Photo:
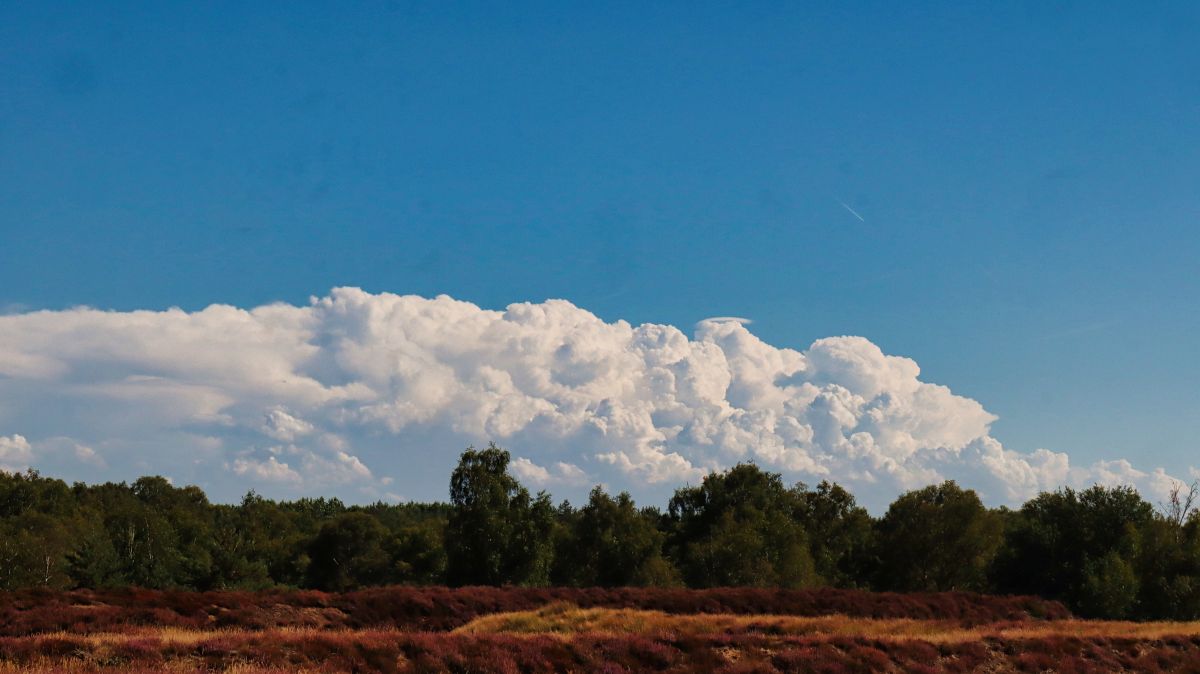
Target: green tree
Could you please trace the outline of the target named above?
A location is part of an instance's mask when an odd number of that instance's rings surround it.
[[[178,570],[181,560],[175,532],[168,519],[162,514],[132,498],[123,498],[106,510],[105,525],[121,563],[121,576],[134,585],[150,588],[169,588],[177,585]]]
[[[1178,520],[1165,517],[1156,517],[1141,528],[1139,553],[1135,562],[1139,586],[1136,613],[1139,618],[1151,619],[1200,620],[1200,523],[1194,516],[1181,525]]]
[[[36,512],[27,512],[0,522],[0,589],[10,589],[37,586],[61,589],[71,585],[67,560],[71,548],[73,536],[69,522],[57,520],[51,516]]]
[[[1108,618],[1131,617],[1136,614],[1136,600],[1140,590],[1140,582],[1133,570],[1141,552],[1143,534],[1149,530],[1154,519],[1154,510],[1132,487],[1107,487],[1098,485],[1083,491],[1068,489],[1042,494],[1021,506],[1019,519],[1007,534],[1003,552],[996,561],[996,588],[1004,592],[1033,594],[1064,601],[1075,611],[1087,617]]]
[[[160,536],[169,539],[163,541],[168,559],[163,559],[170,577],[166,585],[188,587],[206,590],[218,585],[213,568],[214,541],[213,518],[215,511],[200,488],[195,486],[176,487],[163,477],[141,477],[130,486],[133,494],[142,504],[147,514],[155,516],[149,521],[162,522]],[[147,529],[147,534],[153,534],[153,530]]]
[[[799,507],[798,490],[785,488],[779,474],[763,471],[753,464],[739,464],[727,472],[707,475],[701,485],[678,489],[670,502],[668,512],[671,554],[689,587],[736,586],[740,585],[798,587],[815,584],[817,577],[803,524],[794,516]]]
[[[434,520],[429,520],[406,527],[391,537],[387,547],[391,561],[394,582],[415,585],[429,585],[445,583],[446,555],[444,541],[444,523]]]
[[[71,585],[68,558],[80,527],[79,509],[71,491],[62,481],[43,477],[33,469],[22,473],[7,473],[0,470],[0,588],[7,589],[34,586],[61,588]]]
[[[1000,517],[986,509],[974,491],[961,489],[953,480],[905,493],[892,503],[877,525],[876,555],[879,560],[876,583],[882,589],[906,591],[986,590],[990,566],[1003,540],[1002,522]]]
[[[68,572],[73,586],[88,588],[104,588],[121,586],[129,583],[123,572],[121,559],[117,552],[101,518],[95,517],[80,529],[73,548],[67,557]]]
[[[387,529],[373,517],[363,512],[346,512],[323,524],[309,546],[308,586],[328,591],[345,591],[363,586],[383,584],[390,579],[390,559],[384,547],[388,534]]]
[[[334,515],[324,515],[314,517],[311,510],[291,507],[265,499],[252,491],[245,496],[236,511],[236,515],[228,525],[231,529],[225,535],[233,539],[238,549],[232,554],[242,556],[247,564],[264,567],[271,582],[291,586],[303,585],[309,566],[308,545],[321,523]],[[329,512],[343,512],[342,508],[333,508]],[[257,578],[257,572],[250,572],[249,578]]]
[[[244,507],[219,505],[212,509],[212,531],[213,541],[209,582],[212,587],[224,589],[235,588],[251,590],[267,588],[273,584],[267,564],[256,548]],[[271,532],[275,536],[285,536],[285,531]]]
[[[629,493],[623,492],[614,499],[598,486],[590,492],[588,503],[571,518],[566,537],[554,562],[564,570],[554,575],[573,585],[610,587],[621,586],[679,585],[678,573],[662,555],[664,536],[655,526],[654,515],[638,511]]]
[[[1080,589],[1075,600],[1074,609],[1082,615],[1108,617],[1132,617],[1139,590],[1140,584],[1131,560],[1124,556],[1117,550],[1110,550],[1098,558],[1088,558],[1085,562]]]
[[[816,571],[822,583],[838,587],[858,587],[866,584],[871,571],[873,547],[873,522],[866,509],[857,505],[854,496],[840,485],[823,481],[811,490],[801,486],[798,491],[798,508],[797,517],[806,530]]]
[[[484,450],[466,449],[452,475],[450,486],[451,509],[446,530],[447,580],[452,585],[498,585],[502,584],[543,585],[549,583],[555,513],[547,494],[534,497],[506,471],[511,457],[508,452],[491,444]]]

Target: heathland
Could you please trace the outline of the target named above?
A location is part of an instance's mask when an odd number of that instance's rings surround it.
[[[449,503],[348,505],[325,497],[278,502],[250,493],[238,504],[211,504],[200,489],[146,476],[130,484],[70,484],[34,473],[0,473],[0,672],[223,672],[249,674],[296,672],[1067,672],[1200,671],[1200,614],[1200,519],[1192,510],[1196,492],[1179,490],[1157,508],[1128,487],[1104,487],[1043,493],[1017,509],[987,508],[975,493],[950,481],[902,494],[880,517],[873,517],[836,483],[786,485],[780,476],[744,463],[676,491],[664,511],[597,488],[580,507],[529,492],[509,471],[509,453],[492,446],[464,452],[450,479]]]
[[[1200,668],[1200,623],[1094,621],[1073,619],[1061,604],[1033,597],[1000,597],[957,592],[897,594],[847,590],[592,588],[419,588],[391,587],[339,593],[313,591],[205,592],[139,590],[75,591],[27,590],[0,594],[0,672],[148,674],[152,672],[226,672],[232,674],[281,674],[285,672],[729,672],[1141,672],[1196,671]]]

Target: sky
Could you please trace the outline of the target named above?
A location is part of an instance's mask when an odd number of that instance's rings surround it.
[[[64,479],[131,479],[150,471],[201,485],[223,501],[252,488],[269,495],[336,494],[350,500],[445,498],[449,471],[463,446],[495,440],[512,451],[523,479],[574,499],[595,481],[656,503],[704,471],[751,459],[794,480],[838,479],[876,507],[904,489],[952,476],[996,503],[1015,503],[1037,489],[1102,480],[1161,490],[1170,477],[1187,480],[1199,462],[1200,202],[1200,11],[1194,3],[841,3],[827,8],[791,3],[603,3],[428,3],[44,3],[0,6],[0,467],[34,466]]]

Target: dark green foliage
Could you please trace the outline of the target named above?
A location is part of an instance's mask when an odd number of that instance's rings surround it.
[[[339,515],[323,524],[309,546],[308,556],[310,560],[307,570],[308,586],[329,591],[344,591],[366,585],[380,585],[390,580],[390,561],[384,546],[388,533],[386,528],[375,518],[363,512],[347,512]]]
[[[701,485],[677,489],[665,514],[653,508],[639,509],[627,493],[613,496],[596,487],[583,507],[552,506],[548,494],[531,495],[508,471],[509,453],[493,445],[481,451],[467,449],[451,479],[451,503],[348,506],[337,499],[311,498],[279,503],[250,492],[238,505],[211,504],[198,487],[177,487],[161,477],[144,477],[131,484],[70,485],[34,473],[0,473],[0,589],[141,588],[206,590],[251,590],[286,587],[344,591],[378,585],[673,586],[840,587],[911,591],[959,590],[1031,595],[1060,600],[1085,617],[1200,619],[1200,520],[1193,511],[1197,492],[1175,494],[1159,513],[1130,487],[1097,487],[1040,494],[1018,510],[985,508],[975,493],[948,482],[903,494],[875,521],[843,487],[823,481],[814,488],[785,485],[780,476],[747,463],[706,477]],[[756,606],[776,595],[755,595]]]
[[[92,521],[78,530],[78,537],[73,548],[66,556],[68,571],[73,585],[90,588],[104,588],[115,587],[125,584],[120,560],[111,538],[102,526]]]
[[[508,473],[509,453],[492,444],[484,450],[469,449],[464,452],[451,478],[450,490],[451,510],[448,518],[446,544],[447,560],[447,580],[452,585],[493,585],[507,583],[526,585],[548,585],[552,552],[551,535],[554,525],[554,510],[547,495],[541,493],[535,498]]]
[[[670,502],[671,550],[688,584],[694,587],[712,587],[737,585],[799,587],[815,584],[817,577],[803,525],[794,515],[801,508],[798,490],[786,488],[778,474],[763,471],[753,464],[740,464],[725,472],[706,476],[701,486],[679,489]]]
[[[393,561],[392,566],[393,582],[400,584],[431,585],[442,583],[445,576],[446,560],[444,537],[444,523],[435,520],[421,523],[403,528],[388,541],[389,556]]]
[[[1167,518],[1154,518],[1142,531],[1138,558],[1135,562],[1136,574],[1140,580],[1137,615],[1143,618],[1159,617],[1180,620],[1200,620],[1200,523],[1194,518],[1181,526]]]
[[[622,493],[613,499],[600,487],[595,487],[590,494],[588,503],[576,513],[560,507],[560,515],[565,523],[564,532],[557,544],[554,575],[556,582],[569,585],[610,587],[625,586],[662,586],[679,584],[678,574],[662,554],[664,536],[656,527],[657,513],[639,511],[628,493]]]
[[[876,555],[880,564],[877,570],[877,585],[883,589],[906,591],[987,590],[987,574],[993,559],[1002,542],[1002,519],[984,507],[974,491],[961,489],[952,480],[903,494],[890,507],[877,526]]]
[[[806,529],[817,574],[824,584],[839,587],[854,587],[865,586],[870,573],[873,536],[872,520],[866,509],[856,505],[855,497],[839,485],[823,481],[813,490],[800,486],[798,493],[799,500],[797,517]]]
[[[1156,516],[1154,509],[1131,488],[1095,486],[1084,491],[1068,489],[1042,494],[1024,505],[1007,536],[1005,548],[997,564],[996,581],[998,588],[1005,591],[1035,593],[1049,598],[1062,599],[1083,615],[1089,617],[1130,617],[1139,614],[1138,599],[1142,589],[1136,566],[1139,559],[1144,560],[1143,570],[1158,571],[1161,577],[1153,579],[1149,592],[1172,594],[1171,587],[1163,587],[1164,576],[1174,575],[1159,565],[1179,570],[1180,565],[1169,558],[1177,551],[1183,552],[1177,542],[1161,549],[1179,526]],[[1154,541],[1156,550],[1143,550],[1143,538]],[[1184,610],[1176,606],[1168,612],[1178,613]]]
[[[7,474],[0,471],[0,590],[37,585],[58,588],[71,586],[66,559],[75,542],[72,535],[77,523],[70,490],[60,481],[41,478],[35,470],[22,474]]]
[[[443,533],[448,507],[440,504],[371,505],[364,508],[348,508],[336,499],[307,499],[279,504],[250,492],[239,505],[212,505],[197,487],[177,488],[159,476],[142,478],[132,484],[68,485],[33,473],[0,473],[0,590],[24,587],[73,588],[108,588],[134,585],[147,588],[256,589],[279,586],[343,588],[385,583],[443,583],[445,559]]]

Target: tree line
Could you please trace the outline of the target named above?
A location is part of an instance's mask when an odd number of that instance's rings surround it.
[[[1041,493],[1017,509],[985,507],[975,492],[950,481],[901,494],[878,519],[870,515],[845,488],[833,483],[785,485],[780,475],[746,463],[706,477],[701,484],[677,489],[665,509],[637,506],[627,492],[613,496],[597,486],[580,507],[529,491],[509,472],[509,453],[492,445],[463,452],[450,480],[450,503],[346,505],[334,497],[277,502],[249,492],[239,504],[211,504],[198,486],[175,487],[162,477],[144,477],[132,483],[68,484],[33,472],[0,474],[0,589],[141,587],[198,589],[256,589],[280,586],[338,591],[385,584],[450,585],[726,587],[831,587],[899,591],[970,591],[1004,594],[1031,594],[1062,601],[1080,616],[1143,619],[1200,619],[1200,519],[1192,509],[1196,491],[1179,490],[1157,508],[1130,487],[1097,487]]]

